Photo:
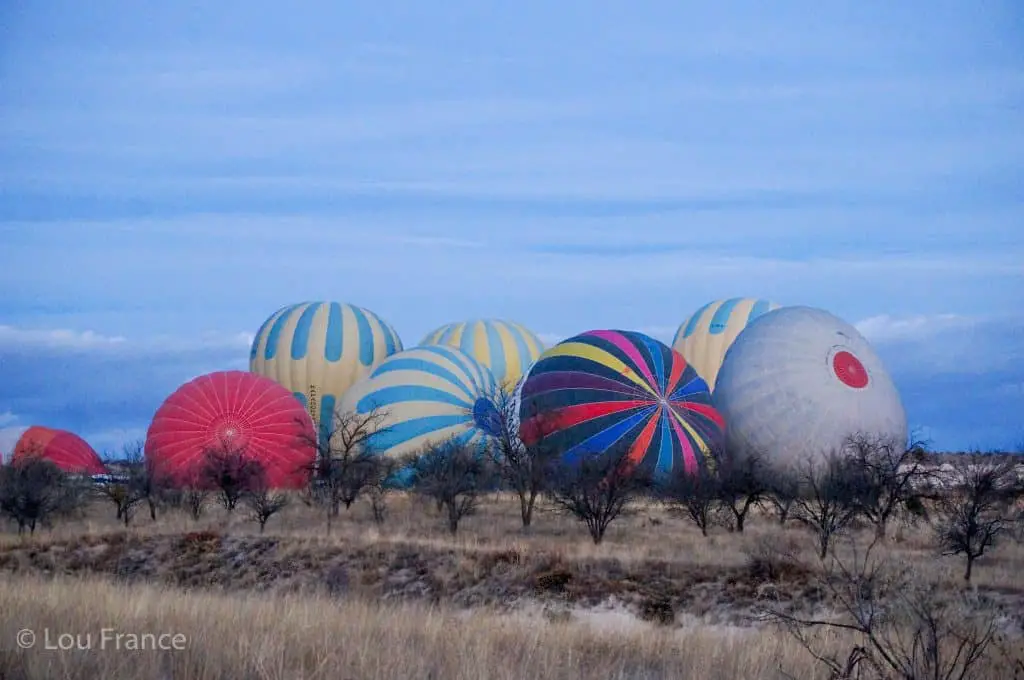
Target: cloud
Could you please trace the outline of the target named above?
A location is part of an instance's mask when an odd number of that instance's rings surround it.
[[[90,331],[74,331],[65,329],[45,330],[21,329],[5,325],[0,325],[0,347],[36,346],[57,349],[94,349],[120,345],[125,342],[125,338],[120,336],[107,336]]]
[[[917,315],[909,317],[897,318],[887,315],[881,315],[862,320],[853,325],[869,340],[882,342],[904,340],[923,339],[949,330],[970,328],[978,321],[970,317],[953,314],[939,314],[937,315]]]
[[[973,317],[946,313],[929,316],[918,315],[907,317],[880,316],[860,322],[856,325],[874,345],[901,393],[911,426],[928,432],[938,446],[950,450],[1014,446],[1024,435],[1019,417],[1024,408],[1024,316],[1005,316]]]
[[[0,382],[0,412],[18,414],[17,424],[37,424],[75,431],[97,448],[117,448],[124,442],[143,434],[158,406],[177,387],[196,376],[217,370],[247,370],[252,334],[213,331],[187,336],[166,335],[143,338],[112,338],[93,332],[31,330],[7,327],[0,336],[0,354],[4,367],[4,380]]]
[[[0,412],[0,428],[11,426],[19,420],[18,416],[9,410],[5,412]]]

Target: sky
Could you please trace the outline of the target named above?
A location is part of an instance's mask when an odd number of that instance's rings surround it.
[[[593,1],[481,3],[465,0],[357,3],[245,0],[147,4],[129,0],[8,0],[0,4],[0,430],[38,423],[75,430],[102,452],[143,435],[156,407],[180,384],[206,371],[247,367],[249,341],[266,316],[286,303],[332,299],[368,307],[390,322],[409,347],[441,323],[477,317],[515,318],[551,343],[591,328],[638,329],[670,343],[678,324],[707,301],[742,295],[822,308],[856,325],[879,353],[901,392],[911,427],[937,450],[1016,447],[1024,439],[1024,9],[1018,1],[707,3]]]

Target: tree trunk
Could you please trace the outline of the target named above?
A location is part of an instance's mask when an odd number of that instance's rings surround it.
[[[964,578],[965,582],[969,582],[971,578],[973,565],[975,558],[970,552],[967,552],[966,567]]]
[[[450,533],[454,536],[457,532],[459,521],[458,512],[454,502],[447,504],[448,508],[448,528]]]
[[[522,525],[525,529],[529,529],[532,519],[532,511],[533,499],[528,497],[527,492],[520,492],[519,494],[521,509],[521,515]]]
[[[879,518],[875,526],[875,538],[880,540],[886,538],[887,528],[887,518]]]
[[[743,534],[746,515],[746,510],[742,511],[744,512],[736,514],[736,531]]]
[[[151,521],[157,521],[156,504],[152,499],[148,499],[148,504],[150,512]]]
[[[820,545],[819,558],[823,560],[827,557],[829,544],[829,540],[828,535],[822,534],[820,538]]]

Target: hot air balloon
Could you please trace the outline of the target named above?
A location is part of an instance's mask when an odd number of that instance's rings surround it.
[[[333,428],[335,408],[347,389],[366,376],[387,357],[403,349],[401,341],[394,329],[373,312],[357,306],[335,302],[307,302],[285,306],[265,320],[253,340],[250,357],[250,370],[279,382],[295,394],[306,406],[320,433],[327,436]]]
[[[30,426],[18,437],[10,456],[10,462],[14,464],[32,457],[38,457],[53,463],[64,472],[72,474],[99,475],[106,474],[105,466],[96,451],[78,435],[68,431],[40,426]]]
[[[168,397],[158,409],[148,430],[145,446],[146,461],[150,471],[173,484],[182,485],[196,482],[207,450],[225,448],[242,452],[245,457],[259,462],[264,469],[266,484],[273,488],[299,488],[305,484],[316,453],[313,424],[303,405],[287,389],[270,379],[243,371],[222,371],[203,375],[184,384]]]
[[[584,456],[600,456],[614,447],[625,446],[629,448],[629,460],[656,479],[666,480],[677,474],[696,474],[717,469],[717,455],[722,451],[724,420],[712,406],[707,385],[681,355],[659,341],[641,333],[617,330],[594,330],[570,338],[545,351],[527,375],[521,388],[520,435],[527,444],[543,440],[563,451],[563,462],[570,465]],[[546,433],[537,430],[544,421],[551,425]]]
[[[779,308],[778,304],[767,300],[750,298],[733,298],[706,303],[679,326],[673,344],[673,349],[682,354],[714,391],[718,373],[726,352],[739,334],[750,322],[767,312]]]
[[[518,323],[496,319],[485,319],[447,324],[431,332],[421,341],[420,346],[443,345],[459,349],[472,357],[491,370],[500,385],[505,389],[511,389],[543,351],[543,345],[535,334]]]
[[[894,439],[902,446],[907,438],[907,420],[899,394],[881,361],[866,340],[854,327],[826,311],[809,307],[793,306],[770,311],[750,324],[729,348],[719,373],[713,402],[727,419],[730,450],[739,455],[757,451],[780,470],[807,458],[841,451],[849,436]]]
[[[370,414],[376,411],[381,417],[381,428],[368,442],[377,455],[400,456],[452,440],[459,444],[483,447],[491,437],[500,433],[501,417],[497,409],[498,387],[492,372],[469,355],[450,347],[435,345],[403,351],[388,358],[365,380],[352,387],[342,400],[341,411],[345,413]]]

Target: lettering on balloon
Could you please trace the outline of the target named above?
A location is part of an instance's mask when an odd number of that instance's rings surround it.
[[[317,399],[318,392],[316,386],[310,383],[308,391],[308,398],[307,402],[310,415],[315,424],[317,421],[318,404]]]

